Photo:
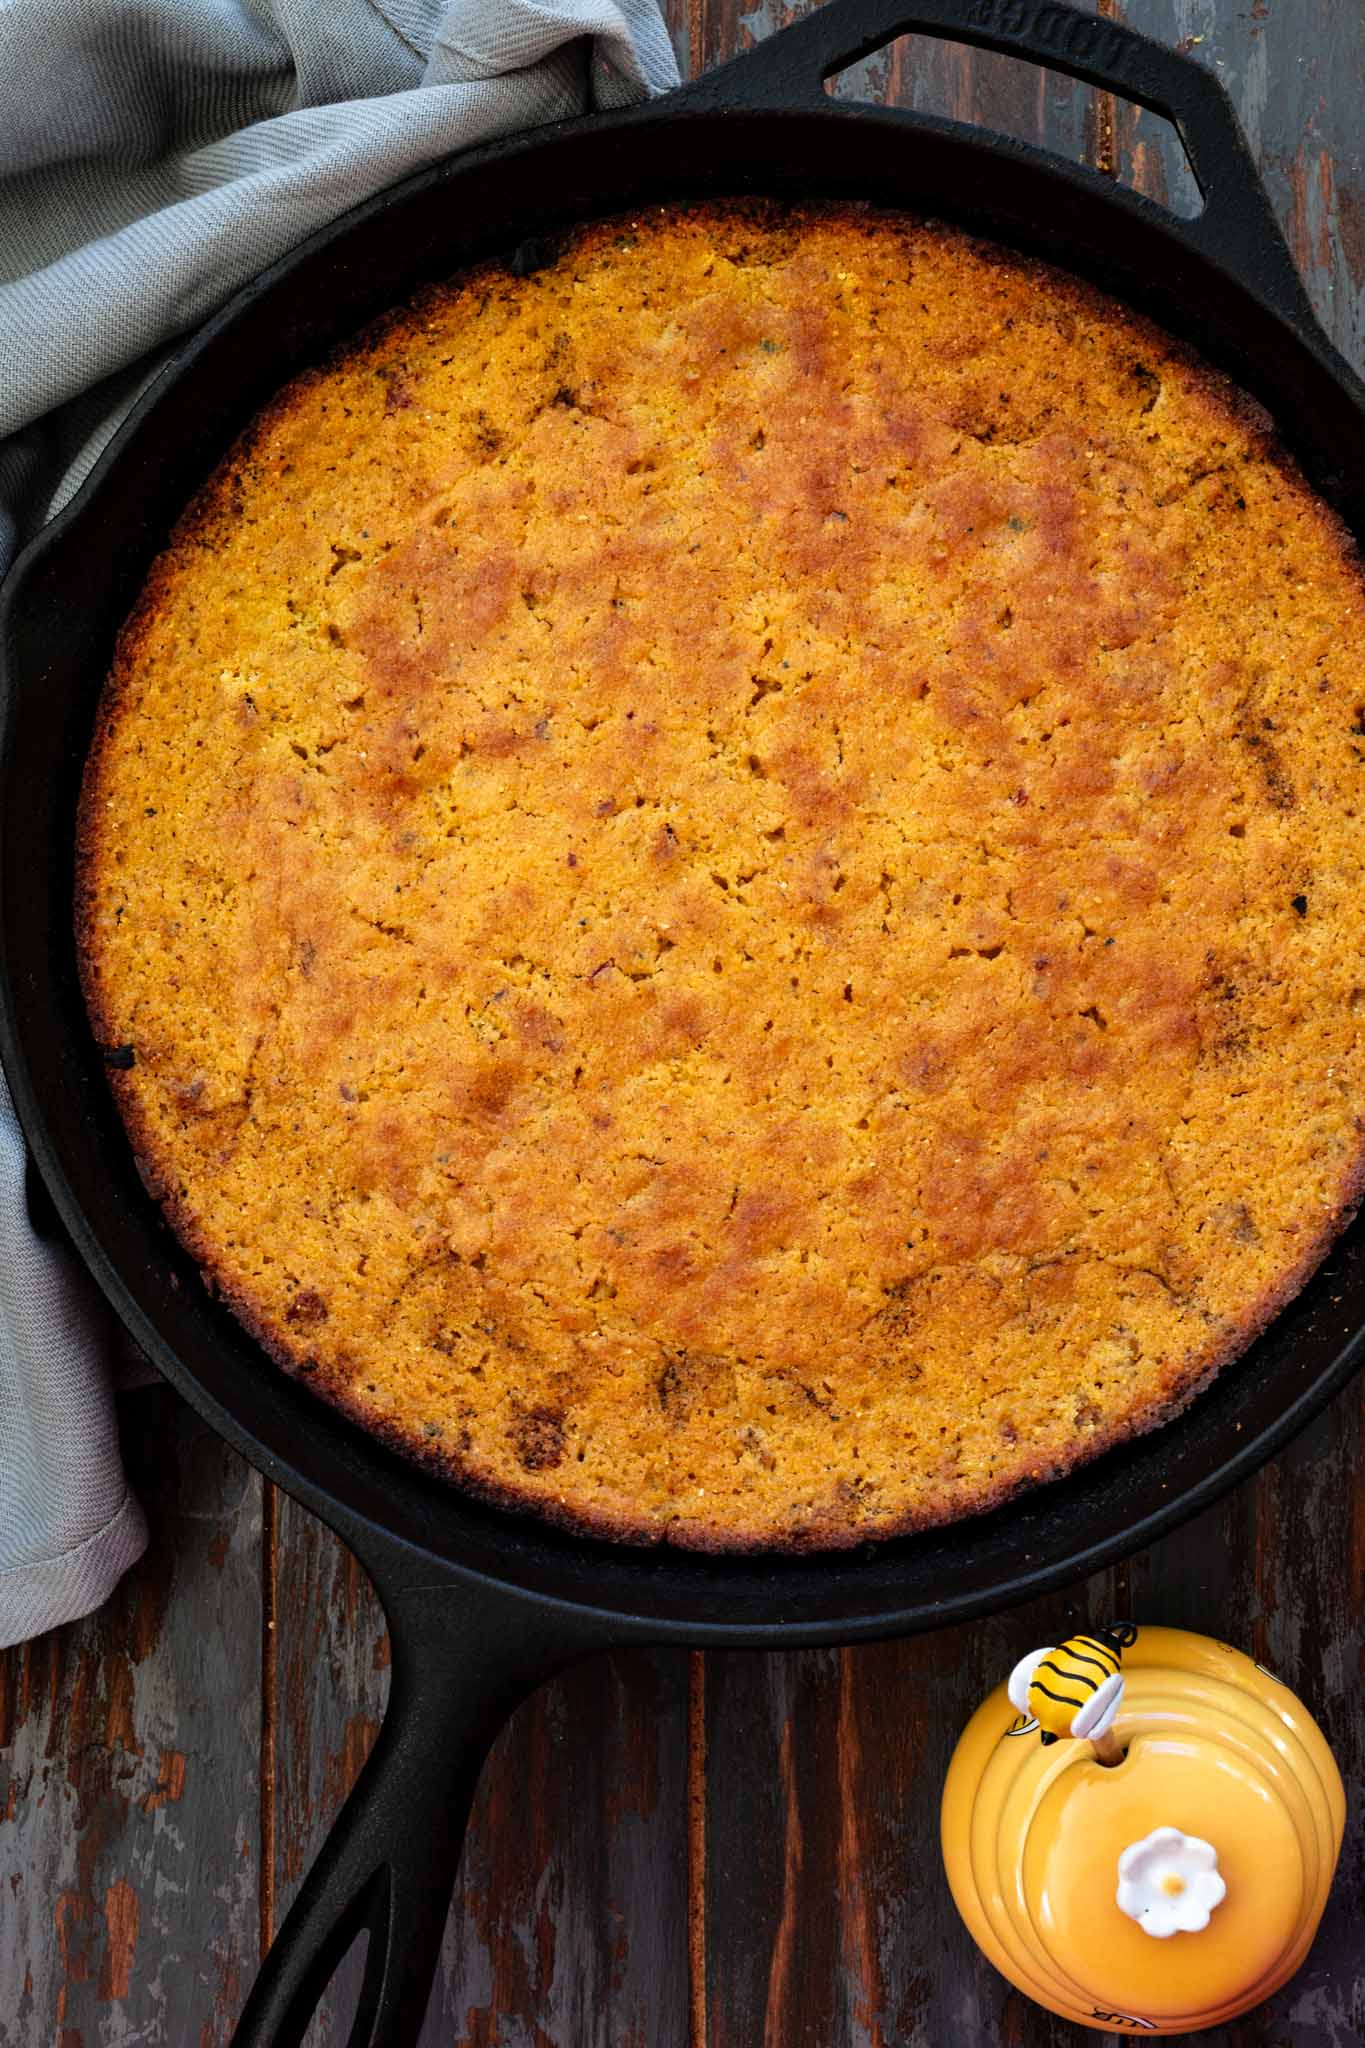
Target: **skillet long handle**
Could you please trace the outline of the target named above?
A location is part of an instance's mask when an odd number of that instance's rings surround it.
[[[420,2033],[436,1967],[474,1789],[491,1741],[520,1700],[557,1669],[608,1643],[607,1627],[473,1583],[384,1594],[392,1651],[390,1702],[373,1751],[263,1963],[233,2038],[233,2048],[297,2048],[339,1962],[359,1934],[369,1931],[363,1985],[347,2048],[412,2048]]]
[[[1032,60],[1132,101],[1168,119],[1176,127],[1205,202],[1200,215],[1173,223],[1189,244],[1258,292],[1267,303],[1292,320],[1317,323],[1227,93],[1212,70],[1116,20],[1054,0],[828,0],[803,18],[682,90],[691,105],[701,108],[778,107],[790,109],[823,101],[826,79],[875,52],[897,36],[917,30]],[[1011,142],[1022,154],[1031,146]]]

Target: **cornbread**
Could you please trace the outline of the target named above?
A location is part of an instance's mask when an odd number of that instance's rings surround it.
[[[89,1008],[145,1178],[211,1284],[277,1360],[374,1432],[486,1498],[625,1540],[718,1549],[840,1547],[978,1511],[1174,1414],[1301,1287],[1362,1190],[1365,602],[1353,548],[1245,397],[1143,320],[1073,279],[938,225],[868,209],[731,205],[642,211],[430,291],[284,390],[231,452],[175,532],[121,638],[87,769],[80,826],[78,928]]]

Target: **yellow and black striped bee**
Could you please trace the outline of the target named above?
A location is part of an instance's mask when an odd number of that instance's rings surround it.
[[[1137,1630],[1131,1623],[1120,1623],[1072,1637],[1061,1645],[1037,1650],[1018,1662],[1008,1682],[1008,1696],[1025,1721],[1011,1726],[1010,1735],[1027,1733],[1035,1725],[1045,1746],[1064,1736],[1091,1738],[1104,1733],[1112,1724],[1123,1695],[1122,1652],[1136,1640]]]

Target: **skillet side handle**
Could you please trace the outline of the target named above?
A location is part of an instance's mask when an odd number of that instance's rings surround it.
[[[606,1627],[474,1582],[392,1591],[381,1582],[392,1650],[390,1700],[376,1744],[259,1971],[233,2039],[233,2048],[298,2048],[334,1971],[359,1933],[369,1931],[363,1983],[347,2048],[412,2048],[420,2033],[439,1954],[473,1795],[488,1747],[517,1704],[554,1671],[609,1643]]]
[[[1194,220],[1175,219],[1176,230],[1203,256],[1234,275],[1295,325],[1319,326],[1242,132],[1234,107],[1220,80],[1198,61],[1133,30],[1121,21],[1054,0],[828,0],[794,24],[766,38],[752,50],[682,89],[687,101],[698,110],[763,107],[793,109],[823,102],[826,79],[867,57],[901,34],[919,31],[1037,62],[1153,111],[1175,125],[1204,199],[1204,209]],[[1101,179],[1102,173],[1077,170],[1077,175]]]

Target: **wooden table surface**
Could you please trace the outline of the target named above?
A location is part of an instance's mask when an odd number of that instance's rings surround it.
[[[1317,1945],[1299,1978],[1256,2015],[1203,2037],[1219,2048],[1342,2048],[1365,2041],[1365,1725],[1359,1688],[1365,1636],[1365,1484],[1357,1476],[1362,1396],[1353,1388],[1276,1464],[1182,1532],[1086,1586],[991,1622],[886,1646],[785,1655],[629,1653],[587,1662],[529,1700],[502,1736],[485,1772],[421,2048],[1033,2048],[1092,2039],[1025,2004],[983,1961],[957,1922],[939,1868],[936,1807],[951,1744],[973,1705],[1027,1647],[1061,1638],[1077,1617],[1122,1614],[1213,1632],[1246,1647],[1293,1683],[1324,1723],[1347,1782],[1351,1813],[1341,1871]],[[385,1708],[388,1648],[381,1614],[362,1574],[328,1533],[224,1448],[166,1388],[134,1392],[123,1403],[128,1462],[153,1526],[151,1550],[104,1613],[0,1657],[0,2045],[92,2048],[225,2042],[265,1945],[368,1750]],[[1113,13],[1214,67],[1230,89],[1325,327],[1359,369],[1365,259],[1365,9],[1360,0],[1099,0]],[[1187,208],[1194,188],[1166,124],[1047,72],[910,37],[842,80],[841,89],[945,112],[1040,141]],[[717,63],[799,10],[727,0],[670,0],[670,21],[684,74]],[[343,2042],[357,1972],[344,1964],[309,2042]]]

